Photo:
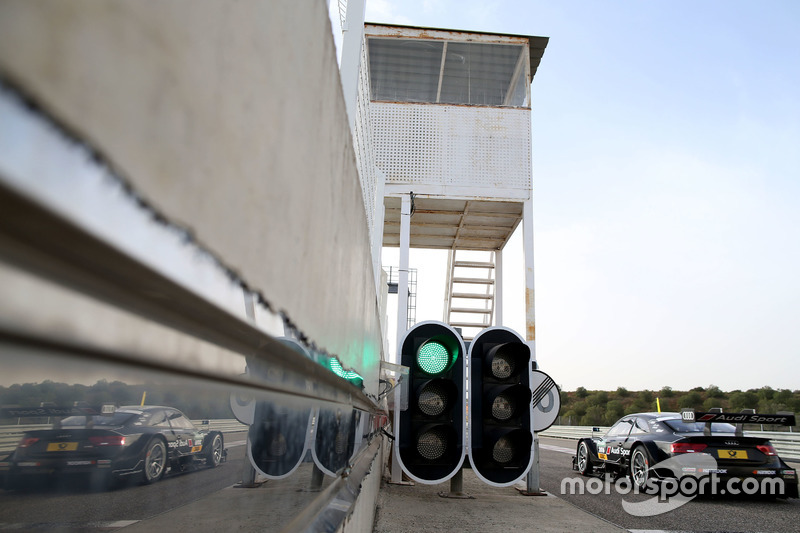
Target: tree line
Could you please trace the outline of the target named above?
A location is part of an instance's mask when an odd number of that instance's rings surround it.
[[[726,412],[738,412],[744,409],[754,409],[759,413],[776,413],[780,411],[788,411],[800,414],[800,390],[776,389],[767,386],[756,389],[740,390],[725,392],[715,385],[704,387],[697,387],[687,391],[676,391],[667,386],[657,391],[648,390],[630,391],[621,386],[615,391],[589,390],[579,386],[575,391],[561,392],[562,407],[560,412],[559,423],[563,425],[609,426],[626,414],[641,412],[654,412],[658,410],[657,399],[660,404],[661,411],[679,411],[683,408],[692,408],[698,411],[706,411],[719,406]]]
[[[233,418],[230,406],[230,393],[221,389],[206,388],[202,389],[196,386],[190,386],[155,384],[128,384],[118,381],[99,380],[94,385],[68,384],[46,380],[40,383],[15,384],[7,387],[0,386],[0,407],[30,407],[49,406],[68,407],[79,403],[83,405],[96,406],[112,403],[118,406],[127,405],[140,405],[144,396],[147,405],[161,405],[174,407],[182,411],[191,419],[222,419]],[[27,420],[22,423],[36,423],[39,421]],[[17,423],[5,419],[4,423]]]

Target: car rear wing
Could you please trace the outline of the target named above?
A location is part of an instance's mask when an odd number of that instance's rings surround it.
[[[752,409],[744,409],[738,413],[723,413],[721,408],[713,408],[707,412],[697,412],[692,409],[682,409],[681,413],[681,417],[684,422],[705,422],[704,435],[711,436],[711,423],[727,423],[736,424],[736,436],[743,436],[743,424],[766,424],[788,426],[792,426],[796,425],[796,421],[794,413],[790,412],[779,412],[775,414],[763,414],[757,413]]]
[[[60,429],[60,419],[72,416],[85,416],[88,426],[94,415],[108,415],[113,414],[116,410],[115,404],[103,404],[99,406],[91,406],[83,402],[76,402],[71,406],[60,406],[50,403],[44,402],[37,407],[4,406],[0,407],[0,419],[5,418],[55,418],[54,427]]]

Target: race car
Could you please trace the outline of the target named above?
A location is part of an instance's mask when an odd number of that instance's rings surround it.
[[[645,492],[652,489],[661,480],[689,475],[696,477],[713,475],[725,482],[749,479],[762,480],[782,480],[783,491],[775,496],[798,498],[798,484],[797,471],[789,466],[781,459],[768,439],[755,436],[746,436],[743,431],[743,424],[795,425],[795,416],[789,413],[773,415],[756,414],[752,409],[739,413],[723,413],[721,409],[713,409],[709,412],[697,412],[688,409],[681,412],[643,413],[629,414],[619,420],[601,437],[583,438],[578,441],[576,454],[573,458],[573,469],[583,475],[608,474],[613,478],[628,476],[636,489]],[[772,482],[761,485],[776,486]]]
[[[99,413],[70,416],[54,424],[52,429],[36,430],[25,432],[13,453],[0,464],[6,471],[6,487],[13,489],[31,480],[71,474],[88,474],[93,483],[105,487],[118,480],[131,479],[147,484],[160,480],[168,469],[183,471],[194,465],[217,466],[227,458],[222,432],[198,429],[180,410],[162,406],[128,406],[117,408],[105,405]]]

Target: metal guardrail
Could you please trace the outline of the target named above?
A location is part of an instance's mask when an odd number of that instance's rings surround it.
[[[52,428],[52,424],[30,424],[26,425],[16,425],[0,426],[0,453],[10,452],[14,450],[23,434],[27,431]],[[203,424],[204,420],[192,420],[193,424],[197,427],[203,429],[216,430],[225,433],[229,433],[247,431],[248,426],[235,419],[216,419],[214,420],[207,420],[208,424]]]
[[[768,438],[775,448],[779,456],[785,460],[800,461],[800,433],[789,432],[746,431],[746,435]],[[538,434],[542,437],[559,438],[578,440],[576,439],[591,437],[593,433],[591,426],[552,426],[548,429]],[[603,435],[608,431],[609,427],[599,427],[598,435]]]

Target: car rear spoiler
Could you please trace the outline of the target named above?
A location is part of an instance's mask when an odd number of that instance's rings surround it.
[[[55,429],[60,429],[60,424],[61,418],[72,416],[85,416],[88,428],[92,423],[92,417],[96,415],[106,415],[113,414],[116,410],[115,404],[103,404],[99,406],[91,406],[83,402],[76,402],[71,406],[60,406],[50,403],[43,402],[37,407],[32,407],[4,406],[0,407],[0,418],[57,418],[53,424]]]
[[[684,422],[705,422],[704,435],[711,436],[711,424],[724,422],[735,424],[737,436],[742,436],[744,424],[766,424],[788,426],[792,426],[796,425],[796,421],[794,413],[780,411],[775,414],[761,414],[757,413],[752,409],[744,409],[738,413],[723,413],[721,408],[713,408],[707,412],[697,412],[692,409],[681,409],[681,417]]]

